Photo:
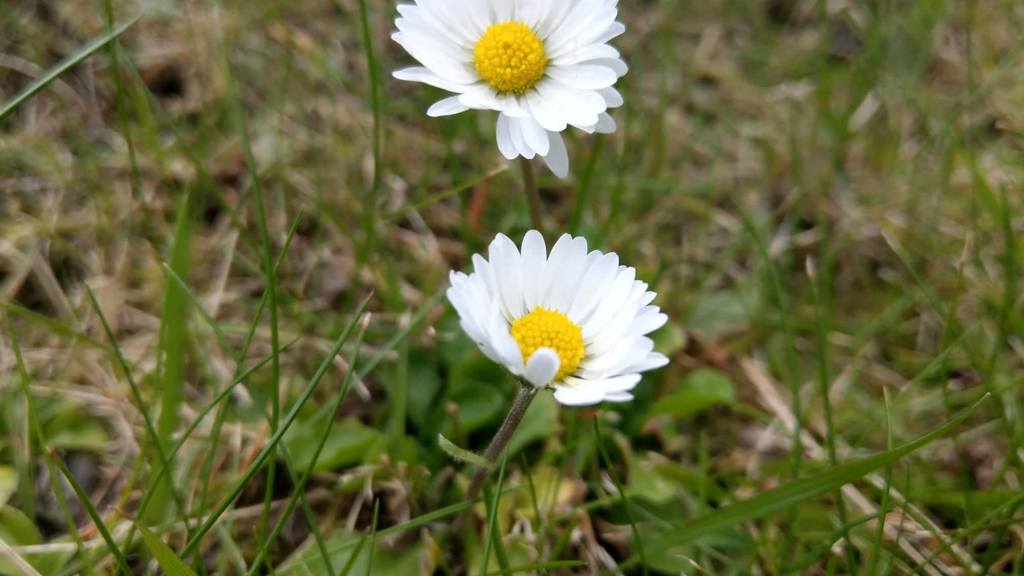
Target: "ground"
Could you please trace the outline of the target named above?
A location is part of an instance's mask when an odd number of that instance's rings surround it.
[[[1021,295],[1024,222],[1024,3],[1008,0],[787,0],[635,1],[619,7],[628,31],[615,42],[630,65],[615,135],[570,135],[571,177],[563,182],[537,167],[547,234],[576,233],[635,267],[671,320],[655,337],[671,364],[646,376],[631,404],[562,409],[542,392],[479,503],[463,498],[474,468],[443,451],[437,437],[481,453],[510,404],[517,385],[475,350],[443,296],[450,270],[462,270],[498,231],[518,239],[531,226],[518,166],[497,154],[492,114],[472,112],[437,120],[424,115],[441,91],[392,79],[389,71],[412,62],[389,37],[396,11],[392,1],[7,1],[0,13],[0,103],[0,165],[0,573],[333,574],[998,574],[1024,571],[1021,474],[1024,470],[1024,300]],[[74,62],[28,99],[15,98],[68,56]],[[131,25],[88,57],[78,52],[122,23]]]

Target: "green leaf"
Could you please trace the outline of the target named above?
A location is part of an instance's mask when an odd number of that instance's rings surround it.
[[[12,468],[8,466],[0,466],[0,507],[4,506],[17,489],[18,479],[17,472]]]
[[[143,539],[163,571],[168,576],[196,576],[194,571],[179,558],[167,545],[148,529],[140,523],[135,523]]]
[[[61,402],[56,405],[53,417],[46,420],[44,427],[44,434],[50,447],[71,451],[88,451],[96,453],[101,453],[108,448],[110,440],[107,431],[101,423],[76,405],[68,402]]]
[[[446,438],[442,434],[438,434],[438,445],[451,457],[459,461],[469,463],[482,468],[490,468],[491,464],[483,457],[473,452],[460,447]]]
[[[686,333],[678,324],[670,322],[653,334],[652,338],[655,343],[655,350],[669,356],[671,356],[685,348],[687,343],[687,337]]]
[[[509,402],[502,385],[508,378],[503,369],[481,355],[473,355],[457,366],[451,373],[448,386],[447,401],[455,403],[458,408],[458,416],[462,433],[467,434],[500,420]],[[445,435],[454,436],[450,423],[444,429]]]
[[[9,506],[0,507],[0,539],[12,546],[29,546],[42,544],[45,540],[32,520],[19,510]],[[25,554],[21,556],[31,565],[41,574],[58,574],[75,553],[73,551],[62,550]],[[20,574],[24,572],[10,559],[0,555],[0,574]],[[55,542],[67,542],[67,538],[54,541]]]
[[[408,367],[407,414],[410,420],[419,430],[435,425],[433,419],[438,407],[437,398],[442,386],[435,355],[422,350],[410,351]]]
[[[708,369],[699,369],[687,375],[677,391],[672,394],[657,401],[651,409],[651,415],[670,414],[681,417],[690,417],[712,407],[720,405],[732,405],[735,401],[735,386],[731,379],[725,374],[716,370]]]
[[[370,450],[383,436],[380,432],[367,426],[355,419],[346,419],[335,424],[332,428],[313,471],[319,472],[338,469],[362,463]],[[311,421],[299,422],[285,437],[284,442],[291,456],[291,465],[298,469],[304,469],[308,467],[315,453],[326,423],[322,417]]]
[[[970,407],[945,424],[920,437],[893,450],[836,466],[824,472],[792,482],[779,488],[765,492],[751,498],[703,515],[665,534],[652,542],[649,549],[662,555],[673,547],[685,545],[712,532],[791,508],[804,501],[838,489],[842,486],[855,481],[875,470],[896,461],[935,440],[952,432],[988,398],[987,394]],[[638,560],[634,556],[629,563],[634,564]]]

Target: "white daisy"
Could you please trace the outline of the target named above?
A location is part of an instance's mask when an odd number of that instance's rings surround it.
[[[616,21],[618,0],[414,0],[414,4],[399,5],[393,39],[424,66],[401,69],[393,73],[398,79],[425,83],[456,94],[432,105],[427,114],[434,117],[456,114],[471,109],[499,111],[496,133],[499,150],[508,159],[541,156],[556,175],[566,177],[570,165],[561,132],[571,125],[590,133],[612,133],[617,126],[606,110],[622,105],[622,96],[612,85],[628,71],[618,51],[607,43],[624,32],[624,25]]]
[[[521,250],[506,236],[499,234],[489,246],[489,259],[473,255],[474,273],[452,272],[447,296],[457,312],[463,329],[488,358],[505,366],[510,372],[537,387],[553,387],[556,400],[565,405],[592,405],[603,401],[622,402],[632,400],[632,391],[641,379],[640,373],[666,365],[668,358],[654,351],[654,342],[646,335],[664,325],[668,317],[651,303],[656,296],[645,283],[636,279],[636,269],[620,265],[616,253],[588,252],[586,239],[563,234],[548,255],[543,237],[535,230],[525,234]]]

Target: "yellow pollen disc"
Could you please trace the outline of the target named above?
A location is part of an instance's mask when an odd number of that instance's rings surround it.
[[[523,356],[524,364],[540,348],[549,348],[555,351],[560,359],[560,368],[554,380],[560,380],[566,376],[575,372],[584,356],[584,345],[581,328],[560,312],[537,307],[528,314],[514,321],[511,326],[510,333],[518,345]]]
[[[544,75],[548,61],[542,40],[524,23],[511,21],[490,25],[476,44],[474,50],[474,65],[479,75],[499,93],[512,93],[521,95],[536,85]]]

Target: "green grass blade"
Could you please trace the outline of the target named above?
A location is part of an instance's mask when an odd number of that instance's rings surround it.
[[[894,462],[935,440],[951,433],[990,397],[986,394],[951,420],[926,434],[895,449],[840,465],[823,472],[793,482],[699,517],[678,528],[667,533],[656,539],[648,548],[652,551],[661,554],[676,546],[687,544],[706,534],[790,508],[803,501],[823,494],[855,481],[871,472]],[[630,563],[635,563],[636,557]]]
[[[140,17],[136,16],[91,41],[50,69],[0,108],[0,120],[4,119],[22,104],[34,96],[63,74],[123,34],[137,22]]]
[[[181,554],[187,556],[197,548],[202,538],[213,526],[239,495],[246,485],[265,464],[297,417],[300,411],[309,399],[354,329],[369,303],[371,296],[365,298],[358,308],[353,318],[335,341],[331,349],[287,415],[284,421],[258,455],[243,477],[237,481],[229,493],[206,519],[190,540]]]
[[[349,362],[349,368],[341,389],[336,395],[330,411],[330,416],[312,457],[305,471],[294,488],[285,509],[279,516],[269,535],[261,545],[257,555],[248,574],[252,576],[256,574],[265,557],[270,545],[275,541],[294,510],[299,500],[299,495],[303,493],[308,482],[314,472],[317,463],[330,435],[340,407],[350,388],[352,383],[361,346],[367,326],[363,326],[357,337],[354,349]],[[323,556],[329,574],[335,573],[328,553]]]
[[[605,447],[600,431],[600,421],[596,416],[593,420],[596,444],[605,469],[608,473],[618,493],[625,510],[627,519],[630,525],[632,538],[640,563],[642,573],[647,576],[648,570],[646,557],[642,540],[636,525],[631,504],[620,481]]]
[[[878,513],[879,520],[868,564],[869,568],[867,574],[876,574],[877,565],[880,560],[884,539],[885,522],[890,502],[893,467],[891,463],[885,466],[884,479],[884,484],[882,492],[882,497]],[[892,441],[893,437],[890,399],[887,387],[883,389],[883,393],[886,439],[886,450],[892,450]]]
[[[577,560],[562,560],[540,563],[536,563],[512,567],[507,570],[501,570],[488,573],[488,576],[498,576],[507,574],[530,573],[547,570],[552,570],[562,568],[577,568],[586,566],[585,562]]]
[[[63,461],[59,457],[53,456],[53,461],[70,485],[101,535],[109,550],[114,556],[120,572],[126,576],[132,574],[129,568],[124,555],[116,543],[95,507],[82,487]]]
[[[241,136],[242,146],[249,176],[251,181],[251,193],[255,206],[260,239],[261,266],[263,270],[266,290],[268,297],[268,311],[270,322],[271,349],[277,352],[279,343],[277,285],[273,254],[263,199],[261,181],[251,143],[248,126],[239,95],[232,88],[231,97],[237,130]],[[270,431],[277,432],[280,416],[280,357],[275,353],[272,360],[271,375],[268,394],[271,402]],[[257,531],[257,540],[262,541],[267,530],[275,482],[275,455],[271,453],[267,472],[264,505]]]
[[[104,332],[110,343],[114,355],[127,381],[137,408],[142,416],[144,427],[150,442],[156,451],[158,460],[157,464],[164,469],[172,470],[173,460],[169,459],[158,434],[141,393],[140,389],[124,356],[118,344],[106,317],[92,290],[86,284],[85,288],[89,300],[102,325]],[[187,525],[184,504],[172,481],[168,480],[169,492],[174,502],[179,515],[179,519]]]
[[[160,413],[156,430],[160,449],[154,467],[161,466],[159,454],[168,451],[173,444],[173,436],[179,425],[179,409],[184,396],[184,377],[188,303],[184,293],[169,281],[166,286],[158,356],[163,361],[160,382]],[[179,202],[170,262],[171,266],[180,277],[187,274],[190,257],[190,193],[186,192]],[[149,487],[156,492],[147,514],[141,518],[148,523],[156,523],[163,520],[167,507],[167,500],[174,490],[170,476]]]
[[[371,531],[369,538],[370,547],[369,548],[367,564],[365,574],[365,576],[373,576],[373,570],[374,556],[376,548],[376,544],[378,528],[380,498],[375,498],[372,518]]]
[[[160,539],[142,524],[137,523],[135,524],[147,546],[166,576],[196,576],[196,573],[188,566]]]
[[[490,553],[495,535],[498,509],[502,495],[502,488],[508,455],[507,450],[503,455],[496,484],[497,488],[491,505],[488,511],[488,521],[481,564],[480,574],[486,574],[489,561]]]

